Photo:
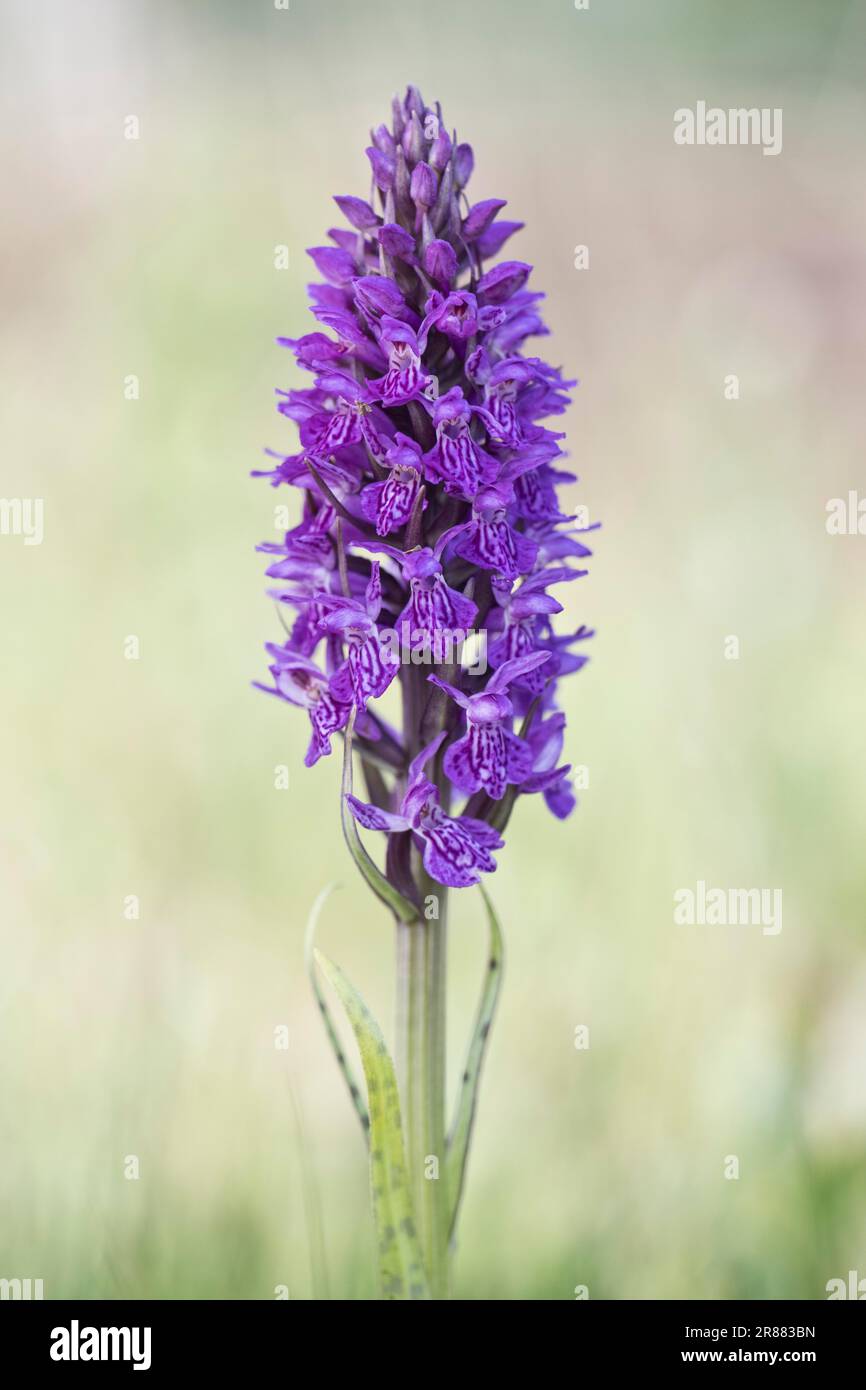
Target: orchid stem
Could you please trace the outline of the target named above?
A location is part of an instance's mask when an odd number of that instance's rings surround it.
[[[448,1233],[449,1220],[445,1154],[446,970],[446,889],[421,875],[427,903],[435,896],[439,917],[397,923],[397,1067],[404,1120],[410,1193],[433,1299],[449,1298]]]

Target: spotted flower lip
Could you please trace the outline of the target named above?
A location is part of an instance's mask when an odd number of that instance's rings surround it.
[[[504,219],[505,200],[466,192],[475,175],[473,151],[411,85],[393,104],[390,124],[374,125],[367,152],[367,186],[333,199],[342,219],[308,254],[318,280],[308,286],[313,325],[306,334],[278,339],[306,375],[307,386],[277,391],[278,415],[298,431],[297,445],[268,451],[268,465],[256,471],[275,488],[294,488],[301,514],[296,524],[263,546],[271,595],[285,619],[286,640],[266,645],[271,682],[259,688],[306,712],[311,726],[308,766],[329,755],[335,735],[349,736],[366,773],[370,801],[347,796],[347,807],[360,826],[389,836],[388,863],[405,864],[414,844],[430,877],[447,886],[468,887],[495,869],[502,831],[516,799],[537,794],[559,820],[576,805],[563,752],[567,722],[559,705],[561,682],[583,667],[590,627],[564,619],[596,524],[580,520],[563,493],[577,481],[564,466],[564,434],[552,426],[569,406],[575,381],[537,355],[537,340],[547,335],[529,265],[509,250],[523,223]],[[465,661],[449,639],[471,633],[484,638],[485,664]],[[403,726],[387,724],[377,703],[400,696]],[[401,869],[401,891],[414,890]],[[392,639],[407,630],[408,648]]]
[[[442,810],[437,789],[424,775],[424,768],[437,751],[445,736],[443,730],[413,761],[409,769],[407,788],[398,812],[390,812],[361,801],[350,794],[346,799],[353,816],[365,828],[390,834],[409,832],[422,848],[425,867],[432,878],[450,887],[469,887],[478,882],[482,872],[492,872],[497,868],[490,850],[501,848],[504,843],[496,831],[485,821],[465,816],[451,817]]]
[[[506,691],[511,681],[523,674],[537,669],[550,660],[550,653],[531,652],[504,663],[491,677],[484,691],[469,696],[432,673],[428,679],[447,693],[466,714],[467,733],[448,748],[442,768],[456,787],[466,794],[483,791],[493,800],[501,800],[509,784],[519,785],[528,778],[534,767],[531,746],[509,729],[514,710]]]

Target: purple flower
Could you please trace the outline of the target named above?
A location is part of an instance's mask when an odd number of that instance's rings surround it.
[[[312,726],[312,736],[304,761],[308,767],[314,765],[318,759],[331,753],[330,736],[346,727],[352,708],[352,702],[338,699],[329,687],[328,679],[313,662],[292,651],[288,643],[284,648],[267,643],[267,649],[273,658],[270,670],[275,683],[273,688],[257,685],[261,688],[307,710]]]
[[[384,377],[370,381],[367,387],[369,399],[381,401],[384,406],[393,407],[405,404],[421,396],[427,388],[431,378],[423,371],[417,336],[407,324],[397,319],[386,316],[381,321],[379,339],[380,345],[388,357],[388,370]]]
[[[425,867],[430,876],[446,886],[467,887],[478,883],[481,872],[495,872],[496,864],[490,851],[502,847],[504,843],[487,822],[469,817],[451,817],[442,810],[436,786],[426,778],[423,769],[437,751],[445,736],[444,730],[410,763],[406,792],[398,812],[394,813],[360,801],[350,794],[346,798],[354,818],[365,828],[390,834],[409,831],[422,848]]]
[[[529,735],[527,741],[532,753],[532,771],[522,784],[522,792],[527,793],[542,792],[547,806],[558,819],[566,819],[576,806],[576,799],[569,780],[570,765],[556,767],[562,750],[565,724],[564,713],[557,712],[536,725]]]
[[[534,540],[516,529],[509,517],[509,505],[514,501],[514,488],[509,483],[499,483],[479,491],[474,500],[471,518],[454,546],[458,554],[482,569],[496,571],[508,580],[532,571],[538,554],[538,545]]]
[[[321,596],[319,601],[327,610],[324,626],[327,632],[337,635],[347,646],[347,657],[331,678],[330,689],[337,700],[350,705],[354,702],[360,710],[365,710],[368,700],[382,695],[399,671],[399,661],[394,651],[383,645],[376,620],[381,608],[381,590],[379,564],[374,562],[363,602],[347,597]]]
[[[407,523],[423,491],[421,449],[413,439],[398,433],[384,455],[382,462],[391,472],[385,481],[370,484],[361,492],[361,509],[365,519],[374,523],[377,535],[384,537]]]
[[[567,816],[576,803],[561,756],[567,729],[559,703],[561,683],[586,663],[583,645],[592,631],[576,619],[563,624],[563,586],[585,573],[587,530],[562,497],[577,479],[562,467],[564,444],[548,422],[567,408],[575,382],[536,355],[533,342],[547,334],[526,261],[495,259],[523,223],[501,220],[504,200],[466,197],[474,163],[471,147],[450,135],[438,107],[429,108],[411,86],[393,105],[392,124],[375,126],[368,151],[367,197],[345,194],[334,199],[346,222],[308,252],[319,279],[308,287],[315,331],[278,341],[290,349],[308,384],[277,391],[278,415],[298,432],[290,448],[269,450],[269,465],[256,472],[276,487],[298,490],[300,522],[263,546],[271,597],[293,617],[283,645],[268,644],[269,694],[306,710],[312,727],[308,766],[330,753],[334,734],[349,734],[366,772],[371,801],[347,800],[359,825],[388,834],[387,871],[402,893],[420,898],[410,865],[413,842],[429,874],[445,886],[465,887],[490,872],[515,798],[540,794],[555,818]],[[461,644],[471,631],[483,639],[488,663],[469,665]],[[400,696],[403,726],[391,728],[375,702]]]
[[[433,408],[433,421],[436,427],[436,443],[424,457],[425,476],[429,482],[442,484],[446,493],[469,499],[473,498],[482,484],[493,481],[498,471],[496,461],[482,449],[470,433],[471,409],[460,386],[456,386],[436,401]]]
[[[501,799],[509,783],[517,785],[526,780],[534,768],[531,746],[510,730],[514,709],[506,691],[511,681],[549,661],[549,654],[535,652],[503,664],[489,680],[485,690],[468,696],[434,674],[427,678],[446,692],[466,714],[467,734],[451,745],[445,754],[443,769],[454,785],[467,794],[482,790],[495,801]]]

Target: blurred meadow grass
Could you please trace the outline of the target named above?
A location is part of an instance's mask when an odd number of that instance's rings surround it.
[[[272,412],[273,388],[293,380],[276,335],[305,332],[306,248],[337,220],[332,193],[366,193],[366,130],[387,115],[391,91],[413,79],[477,150],[473,197],[503,196],[526,227],[513,244],[548,294],[549,356],[582,379],[565,427],[580,483],[572,497],[604,522],[589,575],[569,592],[567,620],[597,625],[590,666],[567,689],[568,757],[591,774],[576,816],[559,826],[533,798],[520,806],[491,889],[506,928],[506,982],[482,1093],[454,1284],[460,1298],[561,1299],[587,1283],[592,1298],[822,1298],[827,1279],[866,1265],[863,610],[866,540],[825,533],[825,501],[862,485],[863,185],[853,177],[865,107],[854,64],[864,24],[848,4],[611,4],[420,4],[173,5],[5,5],[3,148],[11,210],[3,228],[3,495],[45,498],[44,545],[0,538],[5,657],[0,726],[3,928],[0,992],[0,1276],[43,1277],[47,1297],[241,1298],[373,1296],[364,1150],[303,975],[304,918],[324,883],[341,881],[322,918],[321,938],[391,1032],[393,964],[389,924],[353,877],[339,834],[336,758],[304,771],[305,720],[250,690],[277,627],[253,544],[274,534],[273,504],[292,499],[247,479],[263,445],[291,445],[291,429]],[[784,150],[675,148],[671,113],[697,100],[784,108]],[[696,883],[783,888],[784,930],[673,926],[672,893]],[[450,1070],[456,1079],[485,954],[481,902],[453,895]],[[324,1223],[328,1284],[313,1275],[316,1208]],[[726,373],[740,375],[741,400],[723,399]],[[141,140],[123,140],[127,113],[141,117]],[[123,918],[126,895],[141,897],[140,921]],[[590,246],[590,270],[572,268],[578,243]],[[289,271],[273,269],[276,244],[290,247]],[[123,399],[127,374],[140,376],[140,400]],[[122,658],[128,634],[141,639],[140,661]],[[273,789],[277,764],[291,768],[289,791]],[[723,659],[727,635],[740,637],[740,660]],[[128,1154],[140,1157],[140,1181],[123,1178]],[[289,1053],[274,1050],[277,1025],[289,1026]],[[577,1025],[590,1026],[590,1050],[573,1047]],[[723,1179],[729,1154],[740,1157],[740,1180]]]

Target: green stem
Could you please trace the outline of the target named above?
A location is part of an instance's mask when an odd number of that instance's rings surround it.
[[[422,876],[422,885],[427,901],[434,895],[438,903],[438,918],[397,924],[397,1067],[403,1113],[410,1194],[432,1295],[436,1299],[448,1299],[448,1230],[449,1220],[445,1154],[446,968],[446,889]]]

